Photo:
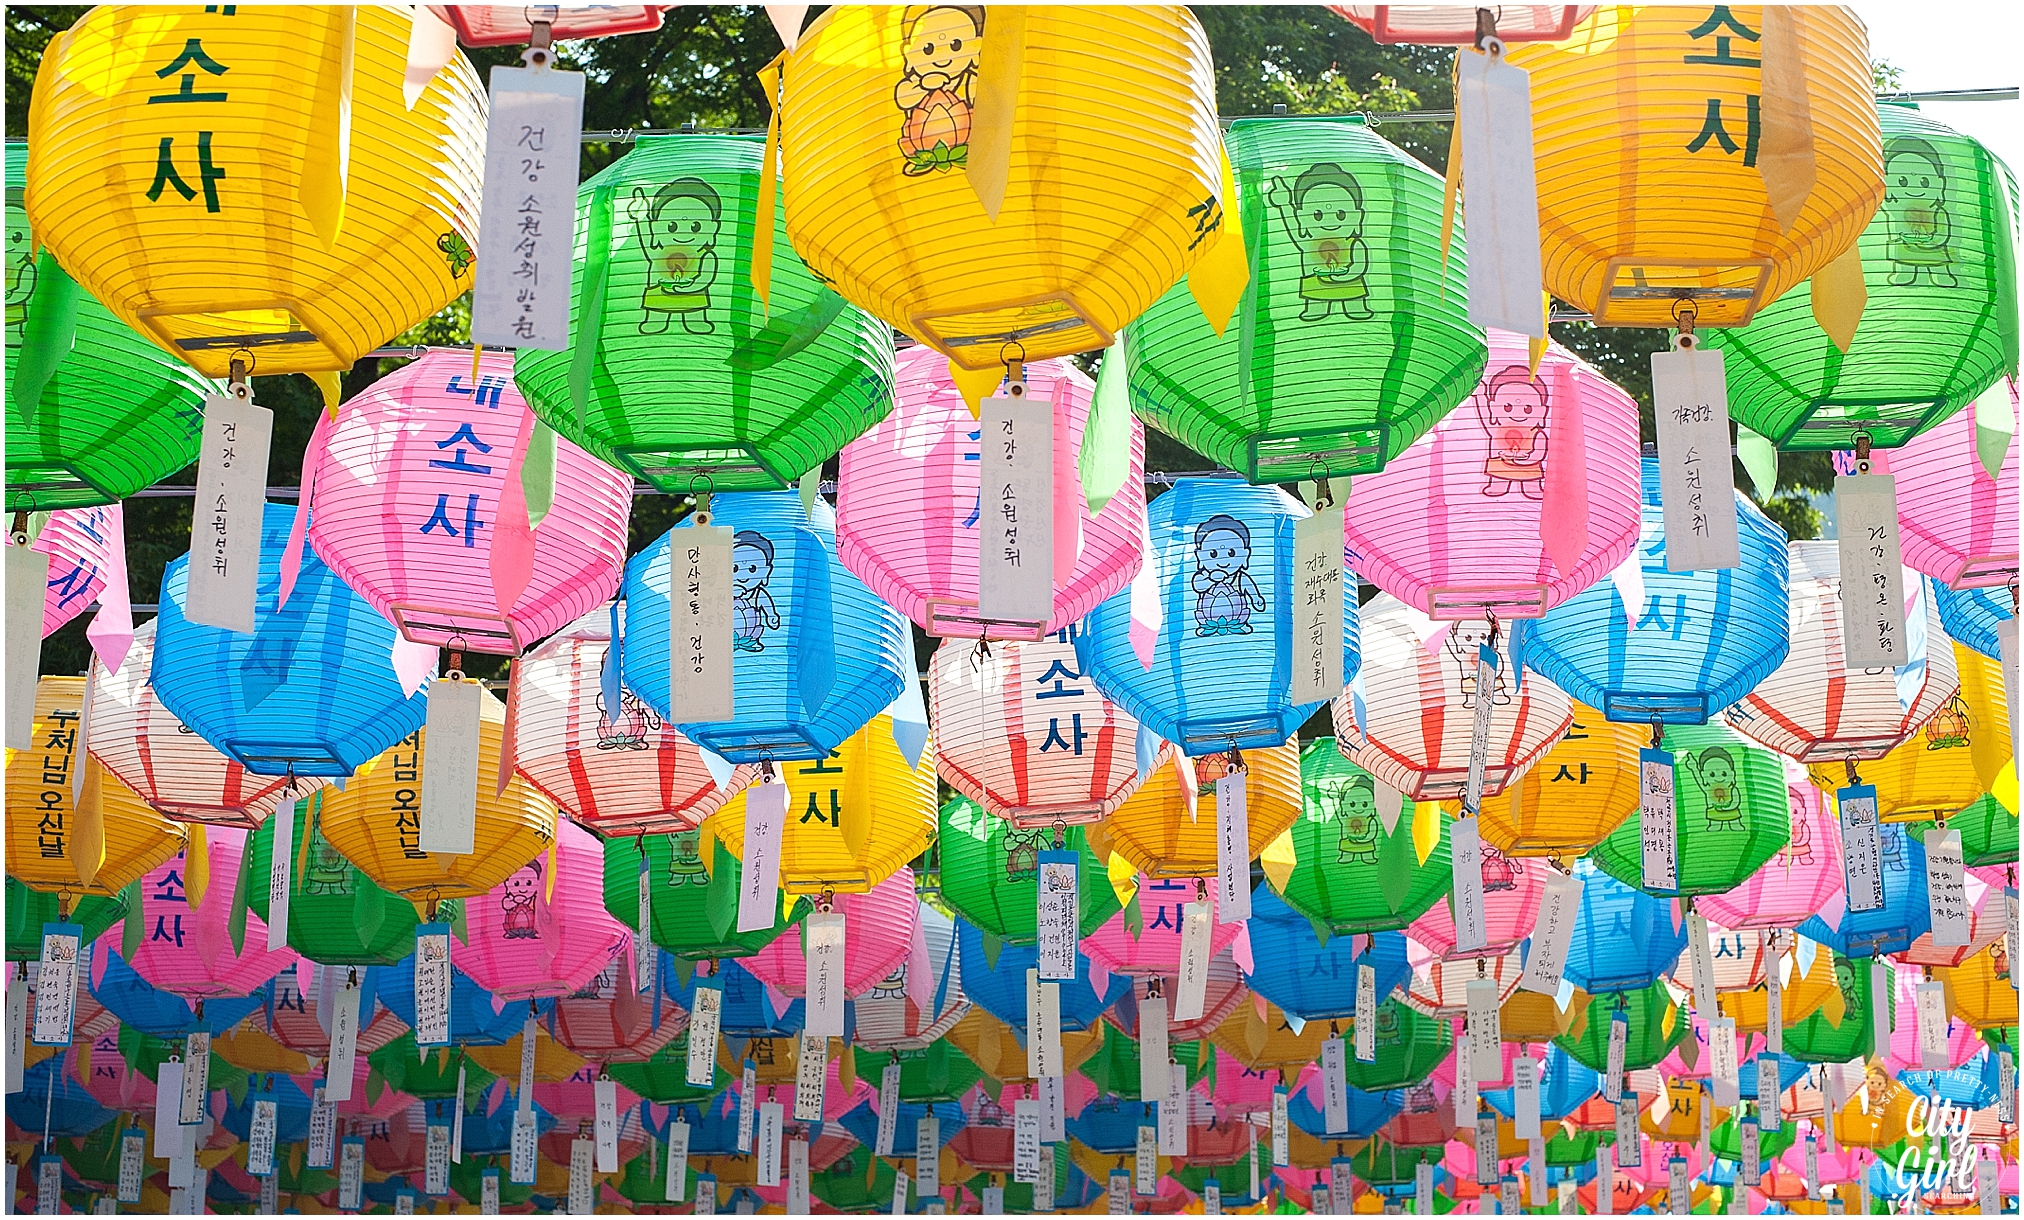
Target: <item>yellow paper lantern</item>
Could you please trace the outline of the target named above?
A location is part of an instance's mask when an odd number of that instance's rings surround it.
[[[550,1036],[536,1035],[533,1078],[538,1082],[556,1082],[568,1080],[585,1066],[586,1061]],[[525,1036],[524,1031],[502,1044],[485,1046],[471,1045],[462,1048],[472,1061],[485,1070],[502,1079],[517,1081],[523,1054],[522,1041]]]
[[[1216,780],[1227,772],[1228,754],[1213,753],[1190,759],[1176,755],[1171,766],[1161,766],[1108,818],[1087,828],[1089,845],[1099,858],[1121,855],[1139,872],[1154,879],[1212,877],[1218,872]],[[1241,752],[1246,771],[1249,858],[1256,858],[1300,816],[1303,801],[1298,741]],[[1191,812],[1176,766],[1191,766],[1199,792]]]
[[[1600,8],[1565,41],[1512,47],[1506,58],[1531,74],[1544,282],[1554,296],[1591,312],[1602,326],[1671,326],[1680,303],[1691,299],[1700,326],[1741,326],[1760,308],[1848,251],[1883,199],[1882,148],[1864,26],[1845,6],[1614,6]]]
[[[817,19],[779,63],[778,141],[784,157],[786,226],[796,252],[843,296],[971,370],[999,369],[1008,354],[1036,360],[1101,348],[1200,260],[1211,259],[1236,221],[1222,209],[1229,192],[1216,122],[1214,69],[1204,30],[1182,5],[1080,6],[867,5],[833,7]],[[1246,276],[1240,242],[1220,252],[1227,276],[1216,324],[1227,321]]]
[[[1031,1085],[1036,1079],[1028,1074],[1026,1050],[1018,1034],[1008,1025],[980,1007],[973,1006],[946,1035],[950,1043],[992,1078],[1004,1084]],[[1082,1030],[1060,1032],[1066,1074],[1075,1072],[1101,1047],[1106,1023],[1096,1022]]]
[[[30,161],[24,203],[37,235],[75,279],[129,325],[210,376],[223,377],[235,352],[251,352],[259,374],[339,370],[470,290],[487,109],[480,79],[463,56],[453,55],[409,108],[402,93],[411,19],[399,6],[102,6],[51,40],[42,58],[29,117]]]
[[[1482,839],[1506,856],[1573,858],[1586,853],[1639,808],[1638,749],[1649,741],[1649,730],[1641,726],[1607,721],[1600,712],[1575,702],[1572,722],[1565,735],[1517,780],[1482,800],[1479,820]],[[1446,803],[1449,812],[1460,812],[1460,801]]]
[[[184,848],[184,828],[166,819],[94,760],[89,760],[79,801],[73,802],[74,768],[79,764],[78,735],[85,683],[84,678],[45,676],[38,680],[34,714],[32,748],[6,751],[6,874],[38,891],[113,896]]]
[[[2012,741],[2008,705],[2000,662],[1955,642],[1951,644],[1961,687],[1922,728],[1879,759],[1859,764],[1861,781],[1876,786],[1880,817],[1892,821],[1918,821],[1949,816],[1967,808],[1991,788],[2011,757]],[[1846,767],[1838,762],[1812,765],[1810,772],[1813,783],[1828,793],[1848,784]]]
[[[933,839],[937,827],[936,782],[932,741],[922,752],[917,766],[910,766],[894,740],[891,716],[880,714],[837,747],[826,759],[775,764],[788,787],[788,809],[781,842],[780,886],[788,894],[865,893],[917,857]],[[704,821],[701,829],[721,840],[735,857],[744,858],[747,788]]]
[[[1211,1032],[1211,1040],[1246,1068],[1261,1072],[1277,1069],[1285,1073],[1288,1081],[1305,1066],[1316,1061],[1330,1033],[1328,1024],[1320,1021],[1307,1021],[1297,1033],[1282,1010],[1268,1002],[1261,1005],[1255,999],[1251,1004],[1242,1002]]]
[[[1957,967],[1933,969],[1933,976],[1944,982],[1951,1012],[1977,1030],[1995,1029],[2019,1024],[2019,1002],[2010,978],[2011,965],[2005,938],[1999,938],[1992,945],[1968,958]]]
[[[555,838],[557,806],[516,772],[502,793],[495,790],[504,726],[504,705],[487,691],[481,700],[475,852],[467,855],[433,854],[420,850],[420,780],[425,758],[426,730],[417,731],[357,769],[342,792],[326,788],[315,793],[318,830],[341,854],[379,887],[416,900],[479,897],[549,850]]]
[[[1909,1120],[1914,1094],[1891,1077],[1880,1061],[1872,1060],[1867,1069],[1861,1095],[1850,1100],[1835,1114],[1834,1131],[1837,1141],[1850,1148],[1881,1149],[1905,1139],[1909,1134]]]
[[[1804,1022],[1841,994],[1831,952],[1821,951],[1815,955],[1811,969],[1803,975],[1796,969],[1796,957],[1790,979],[1784,982],[1781,993],[1782,1027],[1789,1029]],[[1764,1032],[1768,1018],[1768,990],[1763,982],[1750,989],[1716,993],[1720,1013],[1736,1021],[1738,1033]],[[1784,947],[1776,951],[1781,957],[1791,953],[1791,946],[1788,938]],[[1767,970],[1780,968],[1776,959],[1767,963]]]

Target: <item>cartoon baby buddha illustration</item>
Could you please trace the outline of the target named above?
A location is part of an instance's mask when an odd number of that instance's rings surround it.
[[[537,902],[542,888],[543,866],[538,856],[508,878],[501,889],[502,936],[507,939],[536,939],[539,934],[537,924]]]
[[[733,602],[733,644],[738,651],[757,652],[764,650],[762,637],[766,631],[781,627],[780,615],[767,587],[774,565],[774,548],[770,540],[755,531],[745,530],[734,535],[732,552]]]
[[[1358,774],[1336,788],[1335,794],[1339,827],[1338,862],[1375,864],[1378,860],[1378,832],[1381,824],[1377,816],[1373,778]]]
[[[1195,535],[1196,570],[1190,584],[1197,597],[1195,613],[1198,637],[1252,634],[1251,613],[1266,609],[1266,598],[1247,570],[1252,548],[1249,528],[1228,514],[1216,514],[1198,525]]]
[[[709,319],[710,291],[720,265],[716,251],[722,220],[722,202],[713,188],[700,179],[686,176],[663,185],[649,198],[643,188],[635,188],[627,211],[649,260],[650,274],[640,302],[645,313],[639,325],[641,335],[665,334],[678,316],[684,331],[693,334],[712,334],[715,324]]]
[[[1478,413],[1489,441],[1483,495],[1500,498],[1515,486],[1527,499],[1543,500],[1544,468],[1548,445],[1546,425],[1551,403],[1545,381],[1533,377],[1525,366],[1515,364],[1500,371],[1475,395]]]
[[[1688,753],[1681,756],[1703,794],[1705,823],[1710,830],[1743,828],[1743,793],[1735,760],[1727,749],[1717,746],[1703,750],[1696,754]]]
[[[966,166],[977,70],[986,14],[982,5],[916,5],[907,7],[902,20],[903,74],[894,91],[895,105],[905,113],[898,145],[906,163],[902,172],[911,177]]]
[[[1270,180],[1266,202],[1278,212],[1282,223],[1300,253],[1303,268],[1298,290],[1303,303],[1302,320],[1321,320],[1338,311],[1344,317],[1359,320],[1373,318],[1365,276],[1369,267],[1369,250],[1361,235],[1364,217],[1361,189],[1352,175],[1334,163],[1315,163],[1296,177],[1290,189],[1281,177]]]
[[[1888,256],[1894,265],[1888,282],[1895,286],[1911,286],[1924,273],[1936,287],[1958,287],[1958,282],[1949,265],[1953,259],[1949,250],[1951,227],[1946,209],[1944,168],[1940,156],[1928,141],[1917,137],[1899,137],[1886,145],[1885,178],[1886,191],[1885,208]]]

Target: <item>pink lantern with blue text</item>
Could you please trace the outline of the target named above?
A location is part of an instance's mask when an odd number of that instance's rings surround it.
[[[1731,929],[1792,929],[1839,898],[1845,888],[1839,823],[1822,792],[1808,781],[1803,768],[1786,761],[1790,807],[1790,837],[1787,846],[1741,884],[1722,894],[1696,897],[1696,907],[1715,923]]]
[[[1903,562],[1909,567],[1956,589],[1999,587],[2015,581],[2019,567],[2019,453],[2015,434],[2019,389],[2014,381],[2002,381],[1985,392],[1981,400],[1915,437],[1896,451],[1873,451],[1872,457],[1884,459],[1873,468],[1895,475]],[[1988,436],[1979,421],[1992,411],[2010,414],[2010,434],[1993,476],[1982,459],[1981,446],[2000,444],[2000,428]]]
[[[469,938],[453,948],[453,963],[481,987],[506,1001],[570,994],[596,977],[628,942],[628,930],[607,912],[602,902],[603,848],[593,835],[569,821],[558,821],[551,849],[529,861],[491,891],[467,901],[466,918]]]
[[[292,950],[267,951],[267,928],[256,914],[246,911],[243,947],[235,950],[231,930],[234,879],[238,876],[248,831],[214,826],[206,831],[205,864],[210,880],[199,902],[193,904],[189,890],[190,854],[188,848],[148,873],[139,882],[141,896],[139,945],[127,962],[150,985],[190,1000],[248,995],[299,960]],[[116,928],[101,937],[100,952],[119,950],[123,931]]]
[[[41,633],[44,638],[87,609],[106,587],[116,565],[120,580],[126,579],[122,504],[87,508],[55,510],[31,544],[31,549],[49,556],[49,569],[44,601]]]
[[[1209,948],[1211,957],[1236,942],[1245,929],[1241,922],[1221,923],[1217,916],[1217,898],[1209,884],[1192,878],[1154,879],[1140,874],[1136,879],[1141,929],[1136,933],[1126,921],[1127,912],[1117,913],[1082,941],[1082,949],[1093,965],[1108,972],[1135,977],[1178,976],[1186,904],[1199,900],[1209,909],[1211,922]]]
[[[863,894],[835,894],[834,909],[845,917],[844,993],[849,997],[863,996],[893,976],[908,961],[914,946],[920,911],[912,868],[902,867]],[[762,982],[789,998],[800,998],[805,992],[807,969],[803,943],[805,930],[798,928],[776,938],[757,953],[744,959],[741,964]]]

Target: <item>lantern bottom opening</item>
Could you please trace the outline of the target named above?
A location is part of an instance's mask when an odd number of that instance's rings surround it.
[[[16,463],[9,461],[5,467],[6,511],[41,511],[74,507],[87,507],[118,502],[120,495],[98,485],[67,463]]]
[[[781,888],[786,894],[819,897],[828,892],[839,894],[861,894],[869,892],[883,878],[874,878],[868,869],[835,870],[829,875],[818,878],[801,877],[793,879],[781,878]]]
[[[908,332],[947,356],[961,368],[977,370],[1003,366],[1009,359],[1039,360],[1110,347],[1115,335],[1098,324],[1070,293],[1053,293],[982,308],[933,313],[915,313],[910,316]]]
[[[204,375],[220,380],[228,375],[235,353],[249,352],[251,369],[263,375],[328,370],[345,370],[357,361],[358,352],[326,342],[299,302],[285,300],[256,302],[219,310],[185,312],[171,308],[142,308],[138,318],[158,344],[178,355]]]
[[[767,762],[818,761],[828,759],[832,748],[811,737],[802,727],[792,724],[761,725],[734,729],[713,729],[709,723],[677,725],[679,731],[697,745],[713,752],[732,764],[755,764]]]
[[[1375,473],[1383,464],[1390,429],[1382,423],[1367,426],[1274,435],[1264,434],[1252,437],[1248,443],[1246,479],[1255,484],[1293,482],[1304,479]]]
[[[386,614],[411,643],[439,648],[460,647],[464,650],[487,655],[519,656],[525,645],[511,619],[503,616],[399,603],[388,605]]]
[[[1192,758],[1234,750],[1273,748],[1284,745],[1320,704],[1290,708],[1283,713],[1236,717],[1207,717],[1183,719],[1176,725],[1176,736],[1183,753]]]
[[[1847,760],[1872,761],[1882,758],[1911,735],[1909,733],[1891,737],[1869,737],[1804,743],[1793,753],[1781,748],[1777,751],[1807,766],[1830,764]]]
[[[1951,577],[1941,581],[1954,591],[1976,588],[2005,587],[2017,579],[2020,571],[2020,558],[2017,551],[2002,555],[1970,557]]]
[[[258,829],[268,816],[268,810],[253,811],[248,809],[219,806],[150,802],[165,817],[176,822],[251,831]]]
[[[696,830],[703,820],[678,811],[662,810],[650,813],[614,816],[569,814],[570,819],[585,829],[601,836],[622,835],[651,835],[681,833]]]
[[[1048,828],[1058,824],[1064,826],[1079,826],[1090,825],[1102,820],[1106,815],[1105,806],[1097,803],[1069,806],[995,806],[985,801],[986,811],[1005,819],[1014,828],[1023,831]]]
[[[1801,419],[1773,443],[1782,448],[1797,450],[1855,449],[1858,436],[1866,436],[1875,448],[1892,448],[1903,445],[1920,431],[1950,414],[1956,405],[1943,398],[1925,400],[1818,401],[1810,405]],[[1916,421],[1907,421],[1907,412],[1919,410]]]
[[[699,491],[775,490],[787,488],[801,473],[784,474],[770,466],[753,446],[733,443],[708,442],[691,445],[617,446],[612,453],[618,465],[665,493],[676,494]]]
[[[1706,695],[1693,695],[1672,693],[1622,692],[1611,691],[1605,693],[1603,708],[1606,719],[1612,722],[1633,723],[1649,723],[1655,720],[1662,724],[1705,724],[1711,712]]]
[[[981,614],[976,599],[930,598],[925,601],[926,631],[937,638],[983,639],[995,641],[1037,642],[1047,635],[1048,622],[1030,619],[987,618]]]
[[[254,739],[227,738],[211,743],[242,765],[250,773],[267,776],[284,776],[292,769],[297,776],[342,778],[351,776],[354,768],[343,761],[334,750],[320,742],[291,741],[279,743]]]
[[[1436,768],[1419,773],[1416,789],[1402,794],[1416,801],[1462,800],[1467,785],[1468,771],[1466,766],[1459,768]],[[1520,773],[1507,765],[1492,763],[1484,767],[1482,795],[1487,797],[1497,794]]]
[[[1444,586],[1427,590],[1425,610],[1429,617],[1438,621],[1473,621],[1486,619],[1491,611],[1505,619],[1542,617],[1546,608],[1548,591],[1544,583],[1501,586]]]
[[[1609,258],[1602,275],[1602,291],[1590,307],[1595,326],[1673,327],[1689,303],[1694,311],[1693,324],[1698,327],[1729,327],[1746,325],[1760,307],[1772,266],[1771,260],[1701,261],[1650,260],[1633,255]]]

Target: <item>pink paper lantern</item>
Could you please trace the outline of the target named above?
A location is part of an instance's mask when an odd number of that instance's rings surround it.
[[[1885,1059],[1885,1067],[1894,1075],[1901,1071],[1926,1071],[1921,1049],[1914,987],[1923,980],[1919,972],[1900,968],[1893,972],[1896,990],[1894,1022]],[[1978,1055],[1987,1045],[1977,1030],[1966,1022],[1950,1015],[1948,1021],[1947,1052],[1948,1068],[1958,1067]],[[1844,1089],[1844,1097],[1853,1097],[1855,1089]],[[1997,918],[2000,935],[2001,914]],[[1900,966],[1911,964],[1900,960]]]
[[[547,1082],[536,1081],[533,1091],[534,1104],[563,1123],[595,1119],[595,1084],[599,1069],[588,1063],[563,1080]],[[629,1110],[636,1110],[640,1103],[639,1096],[621,1084],[615,1088],[620,1115]],[[568,1164],[568,1150],[565,1142],[561,1163]]]
[[[1326,7],[1368,32],[1379,44],[1473,45],[1476,32],[1475,8],[1451,5],[1330,5]],[[1497,36],[1506,43],[1566,40],[1576,24],[1593,12],[1596,6],[1500,5],[1495,8]]]
[[[508,715],[515,725],[514,761],[517,771],[579,824],[601,833],[666,833],[691,830],[756,777],[758,768],[740,764],[720,789],[698,748],[629,689],[619,686],[619,710],[615,716],[605,708],[607,684],[618,686],[603,672],[610,661],[611,607],[594,609],[528,652],[513,668]]]
[[[1080,670],[1073,641],[1078,629],[1072,625],[1036,642],[997,644],[984,651],[965,641],[946,641],[931,657],[928,682],[932,721],[937,730],[936,770],[950,785],[992,813],[1023,829],[1059,823],[1077,825],[1098,821],[1115,811],[1140,785],[1137,763],[1138,721],[1102,695]]]
[[[67,1065],[72,1076],[103,1106],[112,1109],[136,1112],[151,1110],[156,1103],[157,1084],[137,1068],[129,1065],[118,1049],[118,1029],[110,1029],[88,1037],[74,1030],[72,1043],[88,1042],[91,1050],[89,1057],[72,1054]],[[81,988],[77,996],[81,1002],[89,994]]]
[[[835,894],[834,909],[845,917],[845,994],[853,998],[864,996],[892,977],[907,961],[913,949],[920,908],[912,869],[904,866],[864,894]],[[786,996],[797,999],[805,994],[807,968],[800,928],[778,937],[742,963],[754,977]]]
[[[1637,403],[1566,348],[1550,344],[1534,377],[1528,368],[1526,337],[1492,329],[1486,376],[1471,397],[1377,473],[1353,480],[1345,512],[1345,540],[1355,572],[1421,613],[1437,619],[1533,618],[1606,576],[1632,552],[1640,532],[1640,447]]]
[[[1884,467],[1896,478],[1902,554],[1905,565],[1957,589],[2003,586],[2016,578],[2019,566],[2019,448],[2013,431],[1996,478],[1991,478],[1977,455],[1977,406],[1961,410],[1886,456]],[[2019,397],[2015,381],[1993,386],[1983,397],[2004,396],[2014,423]]]
[[[1806,779],[1804,769],[1787,760],[1788,793],[1790,798],[1790,836],[1787,846],[1738,886],[1723,894],[1696,898],[1696,908],[1720,926],[1736,930],[1794,928],[1830,905],[1845,889],[1839,825],[1822,792]]]
[[[1094,384],[1067,360],[1038,360],[1025,366],[1029,397],[1051,397],[1054,407],[1054,614],[1045,622],[986,622],[979,617],[980,426],[949,377],[946,357],[919,345],[898,355],[894,411],[841,451],[836,512],[838,549],[843,563],[877,594],[935,636],[1035,640],[1079,619],[1130,582],[1144,559],[1145,504],[1142,496],[1144,433],[1136,418],[1129,420],[1129,460],[1122,491],[1092,516],[1077,467]]]
[[[603,870],[602,846],[594,836],[573,823],[559,822],[551,851],[530,861],[497,887],[466,904],[469,944],[458,944],[453,952],[455,965],[502,1002],[566,995],[587,985],[628,943],[629,931],[607,912],[602,901]]]
[[[1730,928],[1710,918],[1708,928],[1710,949],[1714,970],[1714,988],[1718,993],[1753,989],[1764,982],[1768,958],[1760,931]],[[1690,992],[1694,985],[1691,953],[1682,953],[1669,975],[1681,989]],[[1680,1074],[1706,1075],[1708,1063],[1703,1059],[1699,1071]],[[1696,899],[1696,910],[1706,915],[1704,900]],[[1696,1017],[1696,1027],[1705,1045],[1705,1030]]]
[[[170,819],[246,829],[256,829],[289,794],[288,777],[253,774],[186,727],[160,702],[149,680],[153,659],[157,619],[137,627],[129,653],[117,674],[109,673],[95,657],[92,661],[94,676],[90,726],[91,753],[107,770]],[[300,797],[330,781],[322,777],[297,777],[293,795]]]
[[[972,1008],[962,989],[959,942],[952,918],[925,904],[916,904],[917,915],[907,958],[869,992],[855,999],[853,1032],[855,1044],[872,1051],[919,1051],[942,1039]]]
[[[1960,687],[1952,643],[1940,623],[1936,601],[1916,574],[1905,572],[1908,664],[1894,669],[1849,669],[1843,651],[1847,628],[1841,606],[1838,542],[1803,541],[1790,544],[1789,626],[1790,650],[1785,661],[1751,692],[1724,712],[1732,728],[1786,756],[1807,764],[1878,758],[1913,734],[1945,706]]]
[[[1420,1011],[1436,1017],[1455,1017],[1467,1012],[1466,984],[1481,978],[1496,982],[1500,1004],[1516,991],[1523,969],[1523,954],[1515,950],[1497,957],[1443,959],[1431,957],[1431,952],[1409,938],[1408,947],[1414,970],[1406,995],[1407,1002]],[[1425,953],[1428,960],[1417,960]]]
[[[413,1106],[418,1100],[414,1096],[384,1086],[376,1098],[369,1098],[369,1077],[371,1068],[362,1049],[354,1061],[352,1090],[349,1099],[335,1102],[338,1114],[347,1119],[356,1119],[363,1123],[381,1122]],[[321,1070],[316,1073],[289,1077],[306,1096],[313,1096],[314,1090],[325,1082]]]
[[[1279,1069],[1275,1068],[1256,1069],[1248,1067],[1218,1046],[1214,1051],[1216,1063],[1211,1099],[1217,1115],[1224,1116],[1271,1112],[1275,1090],[1281,1082]]]
[[[487,5],[427,5],[438,18],[451,24],[462,44],[469,47],[523,45],[532,39],[532,22],[537,14],[550,16],[550,37],[554,40],[588,39],[658,30],[672,4],[625,5],[611,4],[574,4],[547,6]]]
[[[675,1040],[688,1026],[688,1015],[661,986],[646,994],[637,993],[631,968],[632,952],[630,944],[583,986],[556,1000],[552,1025],[555,1041],[580,1057],[594,1063],[643,1062]]]
[[[324,1057],[330,1052],[331,1038],[316,1014],[314,970],[324,969],[348,972],[352,967],[337,966],[319,967],[305,959],[298,959],[293,968],[282,971],[274,977],[274,1001],[270,1008],[250,1019],[257,1024],[263,1023],[267,1033],[287,1049],[315,1057]],[[362,1013],[356,1045],[360,1059],[398,1038],[410,1028],[388,1008],[376,1004],[373,1013]]]
[[[1192,879],[1153,879],[1139,874],[1137,895],[1143,928],[1136,936],[1127,925],[1122,911],[1110,917],[1095,932],[1083,938],[1082,949],[1094,967],[1115,975],[1177,977],[1181,959],[1181,930],[1187,903],[1197,900],[1199,883]],[[1211,909],[1210,950],[1212,958],[1237,940],[1244,927],[1241,923],[1224,923],[1217,920],[1218,899],[1212,890],[1200,887],[1201,900]]]
[[[1395,598],[1380,594],[1361,608],[1362,665],[1348,690],[1333,702],[1333,724],[1340,750],[1379,780],[1413,800],[1458,799],[1467,779],[1476,698],[1477,655],[1490,632],[1481,620],[1440,626]],[[1573,704],[1564,692],[1534,672],[1520,676],[1511,662],[1508,632],[1498,632],[1499,665],[1492,698],[1490,742],[1482,794],[1494,795],[1532,766],[1565,734],[1573,719]]]
[[[860,1104],[875,1100],[878,1087],[860,1076],[848,1090],[842,1085],[840,1059],[832,1057],[826,1061],[823,1100],[823,1123],[835,1123]],[[790,1083],[760,1083],[756,1085],[756,1104],[772,1101],[780,1101],[791,1122],[796,1084]],[[727,1093],[743,1102],[743,1079],[734,1079],[728,1087]]]
[[[182,851],[141,878],[141,943],[128,962],[150,985],[190,1000],[246,996],[298,960],[293,950],[268,951],[266,923],[247,910],[243,950],[234,950],[230,929],[233,888],[241,866],[247,831],[217,826],[206,833],[209,882],[200,907],[192,907],[187,890],[188,850]],[[123,931],[117,927],[102,935],[99,952],[118,951]]]
[[[115,562],[115,550],[120,570],[124,572],[124,545],[121,504],[84,508],[53,511],[30,548],[49,557],[48,581],[44,599],[41,635],[45,638],[87,609],[105,588]]]
[[[1243,972],[1227,951],[1214,954],[1209,962],[1202,1017],[1192,1021],[1173,1020],[1173,997],[1178,994],[1178,974],[1159,976],[1163,996],[1167,997],[1169,1039],[1174,1043],[1204,1039],[1251,994],[1245,986]],[[1102,1018],[1133,1039],[1139,1038],[1139,1007],[1148,996],[1153,976],[1139,976],[1131,979],[1135,1003],[1129,1006],[1119,1003],[1105,1009]],[[1098,994],[1108,995],[1107,988],[1097,987]]]
[[[1507,857],[1484,845],[1482,873],[1486,943],[1482,951],[1463,954],[1455,952],[1456,940],[1451,903],[1447,898],[1437,901],[1405,930],[1409,937],[1443,959],[1474,961],[1477,956],[1498,957],[1510,952],[1533,933],[1547,880],[1555,871],[1544,859]]]
[[[1963,878],[1970,912],[1968,945],[1944,947],[1936,945],[1930,930],[1920,935],[1897,959],[1901,965],[1922,968],[1955,967],[2006,935],[2006,906],[2002,888],[1985,884],[1980,878],[1971,874]]]
[[[625,558],[631,479],[556,436],[553,506],[538,528],[528,532],[520,464],[530,446],[535,420],[513,381],[510,354],[484,352],[475,379],[469,354],[436,348],[347,401],[311,441],[313,486],[303,489],[314,509],[307,537],[320,557],[413,642],[445,646],[458,639],[471,651],[513,655],[607,600],[618,586]]]

